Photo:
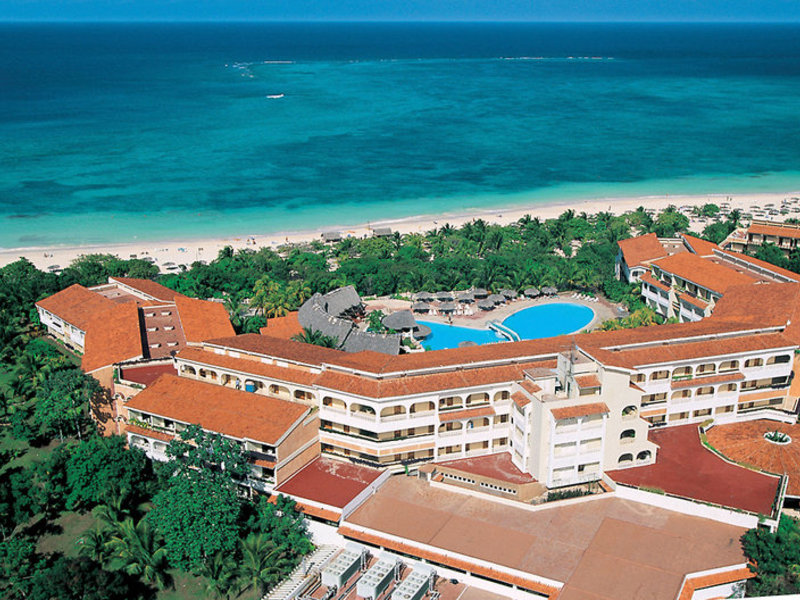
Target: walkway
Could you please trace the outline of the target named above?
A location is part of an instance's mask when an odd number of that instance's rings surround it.
[[[684,425],[649,432],[649,439],[659,446],[656,464],[605,472],[615,481],[633,486],[656,488],[674,495],[766,515],[771,514],[773,501],[776,496],[780,479],[728,463],[702,445],[696,425]]]
[[[791,425],[764,419],[752,421],[736,423],[712,427],[707,434],[709,443],[721,453],[732,460],[757,467],[768,472],[788,475],[789,481],[787,495],[800,497],[800,425]],[[780,445],[769,442],[762,436],[767,432],[776,430],[787,434],[793,439],[789,445]]]

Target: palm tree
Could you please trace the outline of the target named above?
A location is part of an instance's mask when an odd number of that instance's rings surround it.
[[[51,370],[43,357],[25,352],[20,355],[16,363],[14,370],[14,379],[12,386],[15,393],[26,398],[31,398],[36,392],[36,388],[46,377]]]
[[[88,531],[78,540],[80,547],[78,551],[81,556],[85,556],[101,564],[105,563],[108,556],[108,549],[106,545],[109,540],[109,531],[105,529],[96,528]]]
[[[277,291],[268,297],[265,306],[265,315],[269,318],[282,317],[289,313],[294,307],[293,299],[290,295],[289,291],[285,288],[279,288]]]
[[[292,566],[292,562],[285,556],[285,552],[271,540],[262,534],[251,533],[243,540],[241,545],[242,557],[240,567],[241,578],[246,585],[246,589],[258,589],[261,594],[265,593],[268,588],[288,573]]]
[[[289,283],[287,287],[287,292],[290,298],[295,305],[298,306],[304,303],[311,295],[311,289],[305,281],[300,280],[296,280]]]
[[[159,589],[165,589],[171,581],[168,571],[167,551],[158,537],[156,532],[145,518],[140,519],[135,525],[131,518],[125,518],[118,526],[106,545],[110,553],[109,567],[116,570],[122,570],[131,575],[138,575],[145,583],[154,585]]]
[[[201,571],[202,575],[207,579],[205,587],[207,593],[216,598],[223,598],[227,600],[232,596],[236,596],[239,592],[241,588],[238,581],[239,574],[236,563],[230,555],[223,551],[218,551],[208,560],[204,564]]]
[[[269,275],[264,275],[256,281],[253,290],[253,294],[250,300],[250,306],[258,310],[260,309],[263,314],[269,302],[269,300],[280,288],[279,284],[270,278]]]
[[[314,330],[304,326],[302,333],[294,335],[291,339],[295,341],[330,348],[336,348],[339,346],[339,342],[336,338],[324,334],[318,330]]]

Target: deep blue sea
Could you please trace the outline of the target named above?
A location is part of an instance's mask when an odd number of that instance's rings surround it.
[[[800,189],[800,25],[387,24],[0,24],[0,248],[253,234],[324,227],[385,219],[575,198]]]

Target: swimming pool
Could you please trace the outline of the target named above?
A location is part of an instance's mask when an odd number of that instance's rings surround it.
[[[517,333],[521,339],[535,339],[560,335],[577,331],[589,324],[594,317],[594,311],[589,307],[578,304],[560,302],[537,305],[521,310],[503,320],[502,324]],[[431,334],[421,342],[424,347],[434,350],[456,348],[461,342],[470,341],[479,345],[503,341],[507,340],[491,329],[479,329],[449,325],[427,321],[418,321],[431,328]]]

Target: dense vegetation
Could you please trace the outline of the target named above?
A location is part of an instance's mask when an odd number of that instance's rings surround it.
[[[746,555],[751,562],[756,577],[747,582],[747,596],[767,596],[800,593],[800,528],[797,520],[782,515],[777,531],[773,533],[765,529],[752,529],[742,536],[742,546]]]

